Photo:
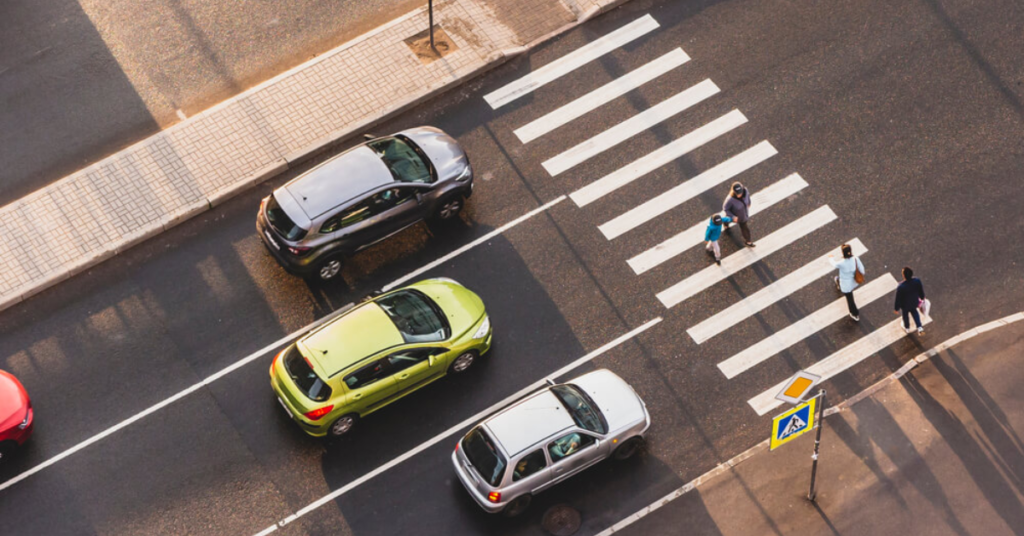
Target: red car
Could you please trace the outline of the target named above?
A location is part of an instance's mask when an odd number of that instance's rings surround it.
[[[33,413],[30,398],[21,383],[12,375],[0,369],[0,462],[12,453],[14,449],[27,441],[33,432]]]

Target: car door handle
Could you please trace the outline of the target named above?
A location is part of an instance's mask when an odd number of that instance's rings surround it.
[[[407,373],[399,376],[400,381],[401,380],[404,380],[408,378],[409,376],[409,374]]]
[[[357,393],[353,395],[353,399],[358,399],[362,397],[362,393]]]

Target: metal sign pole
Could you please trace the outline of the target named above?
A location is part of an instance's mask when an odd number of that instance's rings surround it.
[[[432,50],[436,53],[437,52],[435,46],[433,24],[433,17],[432,0],[428,0],[429,24],[429,32],[430,46]]]
[[[823,388],[819,393],[817,424],[817,428],[813,454],[812,455],[812,465],[810,487],[808,498],[811,502],[815,501],[816,493],[815,485],[821,435],[823,412],[824,412],[826,391]]]

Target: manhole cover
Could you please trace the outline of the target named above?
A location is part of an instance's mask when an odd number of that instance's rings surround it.
[[[555,536],[569,536],[577,532],[581,525],[581,516],[578,510],[568,505],[562,504],[553,506],[546,511],[542,519],[542,526],[545,531]]]

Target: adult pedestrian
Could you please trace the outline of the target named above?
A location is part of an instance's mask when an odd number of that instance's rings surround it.
[[[849,244],[842,244],[840,249],[843,257],[841,261],[836,261],[833,255],[829,254],[829,261],[838,271],[838,275],[833,278],[838,290],[845,296],[847,303],[850,317],[855,321],[859,321],[859,310],[854,299],[853,292],[863,280],[865,269],[859,258],[853,255],[852,248]]]
[[[748,226],[749,216],[749,208],[751,204],[750,191],[737,181],[732,184],[730,193],[725,200],[723,204],[723,210],[726,216],[737,223],[740,228],[746,247],[756,247],[751,238],[751,233]]]
[[[924,335],[923,325],[918,312],[918,309],[925,300],[925,295],[922,282],[918,278],[914,277],[914,271],[909,267],[904,267],[902,270],[904,281],[899,284],[896,291],[894,313],[899,315],[902,311],[902,320],[903,326],[907,333],[911,333],[911,329],[908,316],[912,316],[917,327],[917,331],[918,335]]]
[[[721,251],[719,241],[724,225],[731,223],[732,219],[728,217],[723,217],[715,213],[710,219],[705,233],[706,251],[713,253],[716,264],[721,265]]]

